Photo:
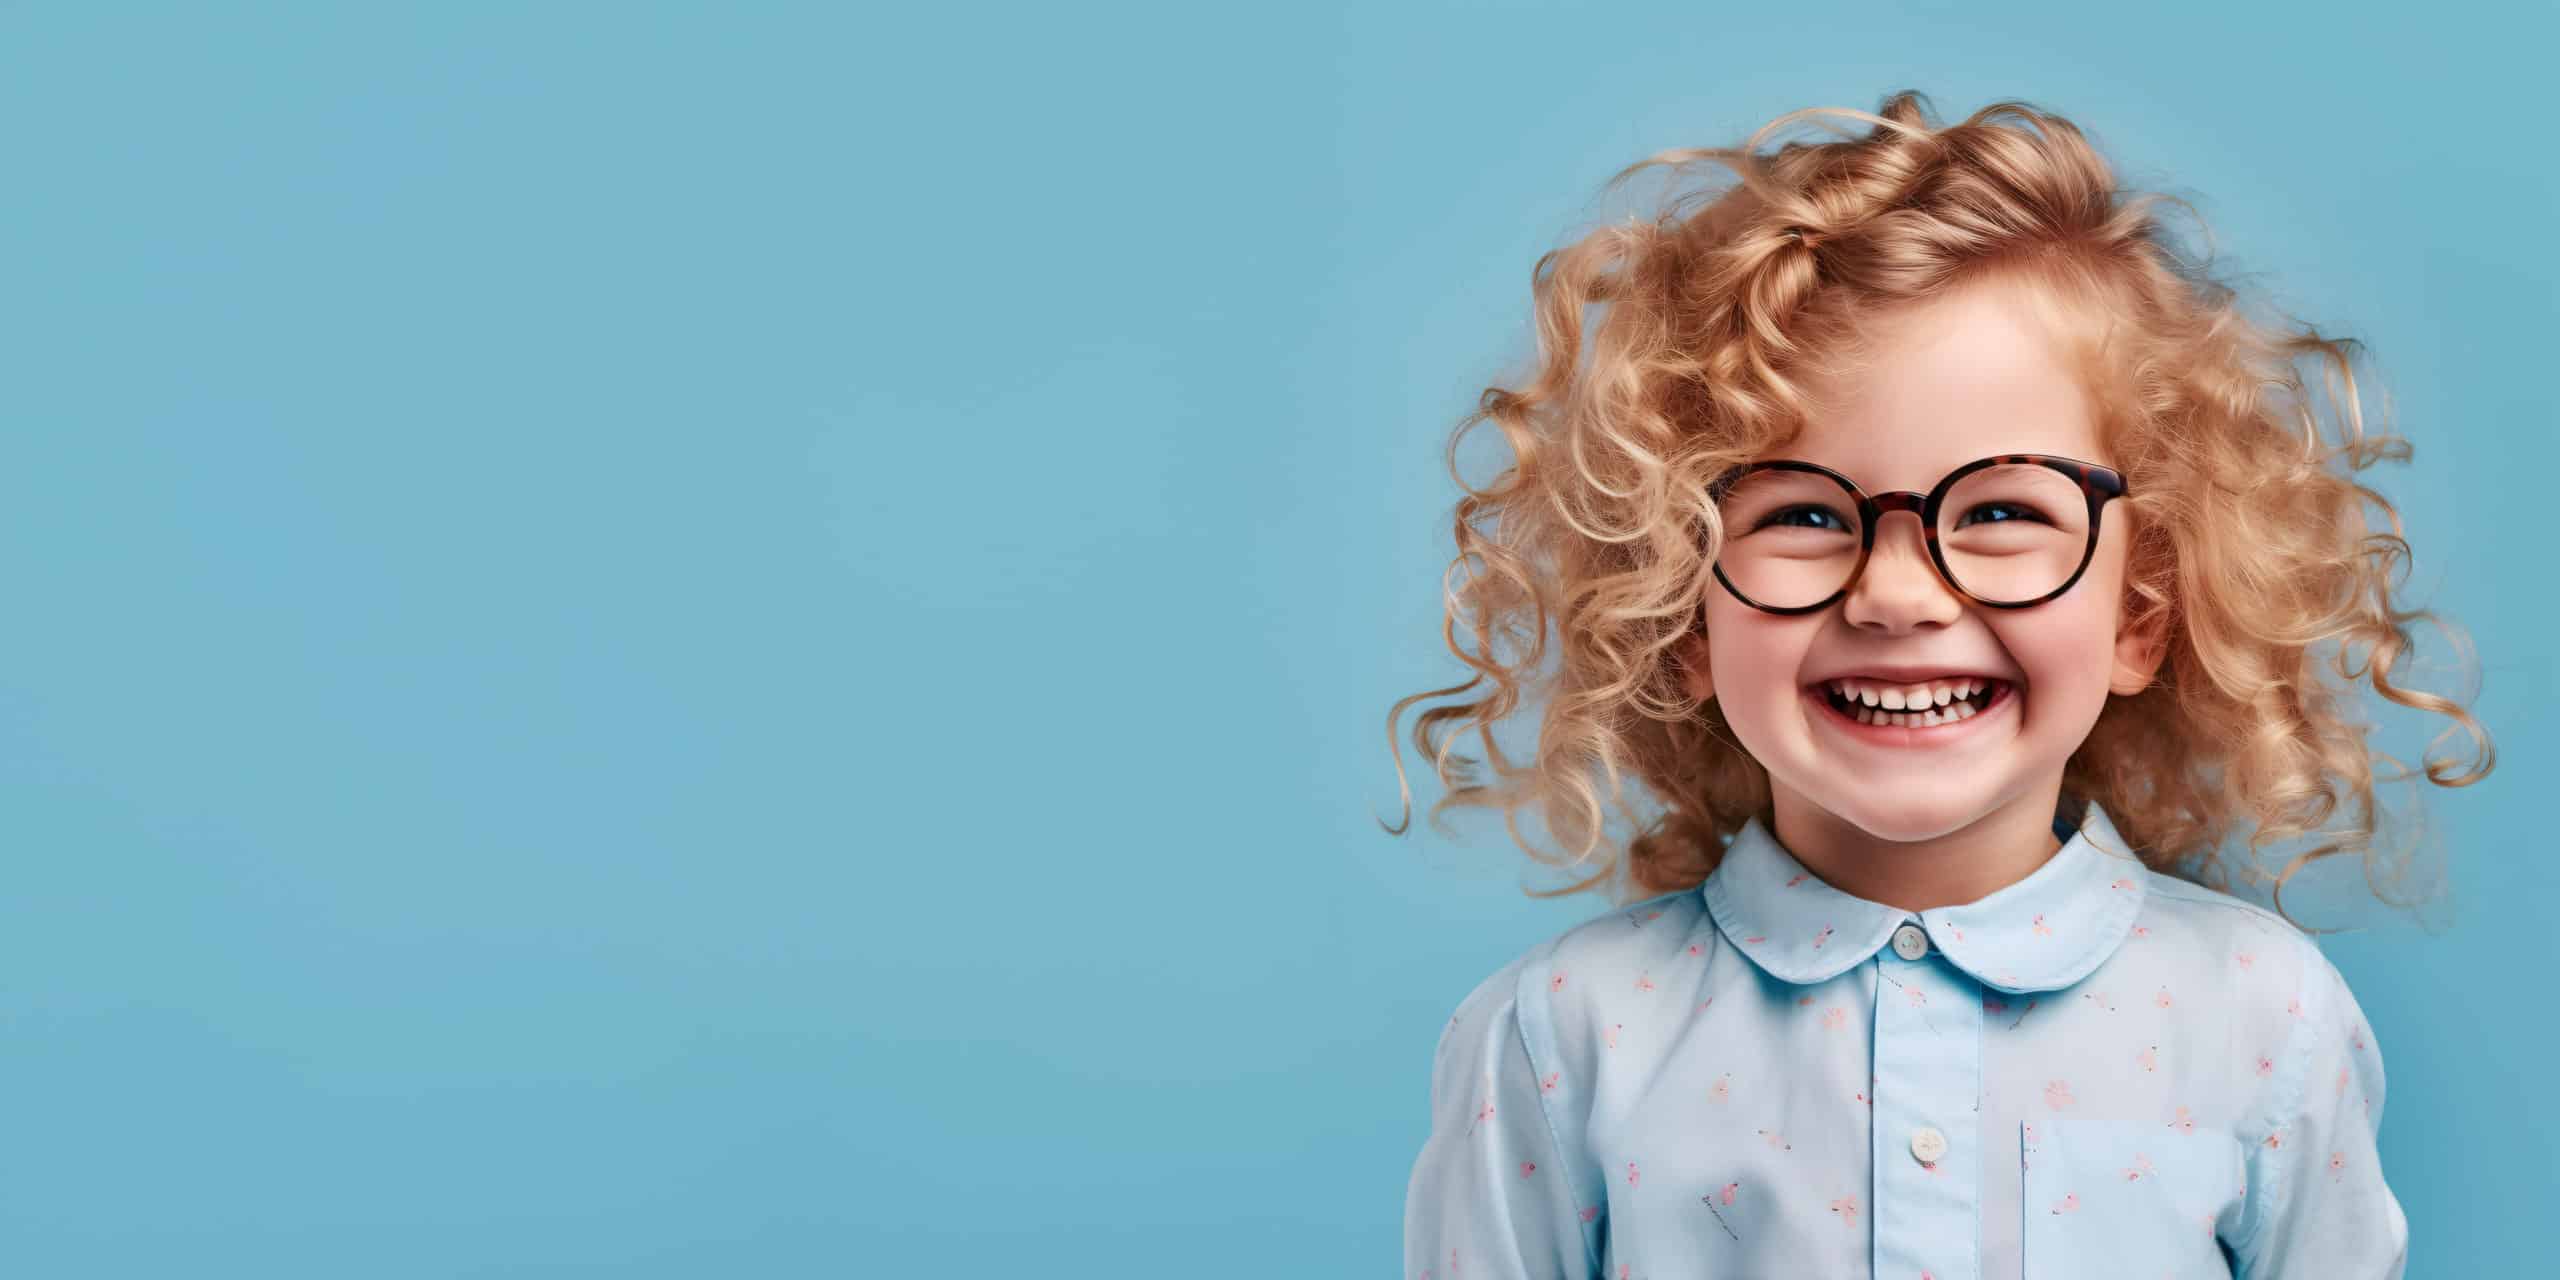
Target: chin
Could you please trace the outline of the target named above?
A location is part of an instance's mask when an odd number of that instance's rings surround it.
[[[1828,798],[1806,793],[1807,801],[1829,812],[1834,818],[1857,828],[1876,840],[1894,843],[1915,843],[1940,838],[1983,819],[1994,806],[1974,802],[1966,796],[1952,795],[1943,780],[1912,779],[1907,786],[1890,788],[1855,796]]]

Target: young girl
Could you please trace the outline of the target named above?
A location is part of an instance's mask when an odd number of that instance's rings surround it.
[[[1430,1136],[1412,1171],[1404,1224],[1410,1278],[1568,1277],[2399,1276],[2407,1229],[2376,1156],[2385,1079],[2378,1041],[2336,969],[2290,917],[2233,898],[2219,848],[2242,821],[2252,850],[2303,834],[2326,838],[2283,868],[2354,852],[2376,885],[2374,762],[2353,712],[2355,686],[2455,720],[2479,751],[2467,773],[2430,759],[2430,782],[2465,786],[2495,762],[2487,734],[2459,704],[2392,683],[2416,611],[2393,606],[2398,514],[2350,473],[2407,446],[2363,429],[2345,340],[2255,323],[2170,237],[2070,122],[2011,101],[1941,129],[1910,92],[1888,98],[1862,137],[1758,150],[1791,112],[1737,148],[1671,152],[1628,169],[1714,160],[1741,184],[1596,233],[1542,260],[1534,277],[1542,362],[1523,386],[1492,388],[1449,445],[1490,417],[1515,459],[1459,503],[1448,634],[1476,678],[1415,699],[1491,689],[1421,716],[1413,737],[1459,804],[1543,808],[1592,886],[1635,901],[1531,949],[1461,1001],[1437,1045]],[[1556,655],[1533,759],[1514,765],[1491,738],[1550,653]],[[1629,775],[1659,807],[1616,857],[1594,854]],[[2293,361],[2309,355],[2344,381],[2333,442]],[[1474,730],[1500,776],[1478,784],[1445,739]]]

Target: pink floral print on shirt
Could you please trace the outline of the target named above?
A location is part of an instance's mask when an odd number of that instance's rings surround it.
[[[1701,1197],[1719,1226],[1729,1238],[1739,1242],[1740,1237],[1718,1206],[1731,1207],[1735,1205],[1740,1187],[1740,1182],[1728,1182],[1717,1192]]]

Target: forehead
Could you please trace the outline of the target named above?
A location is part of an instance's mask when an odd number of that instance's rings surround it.
[[[1817,407],[1802,432],[1777,452],[1839,470],[1870,492],[1892,489],[1926,490],[1951,469],[1987,455],[2043,452],[2105,464],[2095,414],[2063,343],[2016,285],[1980,285],[1911,307],[1875,327],[1871,349],[1858,367],[1810,386]]]

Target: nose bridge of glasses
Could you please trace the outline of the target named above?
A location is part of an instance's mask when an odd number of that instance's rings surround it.
[[[1874,530],[1878,535],[1883,532],[1887,517],[1897,512],[1911,514],[1913,527],[1922,535],[1924,542],[1927,534],[1926,495],[1909,491],[1897,491],[1874,495],[1871,499],[1874,516]]]

